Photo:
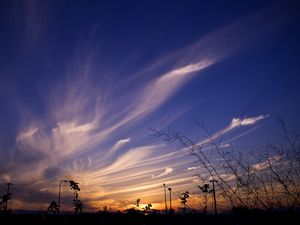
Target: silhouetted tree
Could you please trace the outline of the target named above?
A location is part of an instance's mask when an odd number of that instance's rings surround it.
[[[152,211],[151,208],[152,208],[152,204],[151,203],[147,203],[149,204],[145,206],[144,209],[144,214],[146,215],[150,215]]]
[[[136,204],[137,207],[139,207],[140,201],[140,199],[137,199]]]
[[[136,210],[136,207],[138,211],[140,206],[140,201],[142,200],[139,199],[138,198],[134,204],[135,205],[134,210]]]
[[[186,208],[188,207],[186,203],[187,203],[187,199],[189,198],[189,191],[185,191],[187,192],[184,192],[180,194],[180,198],[182,206],[183,213],[185,214],[186,212]]]
[[[0,198],[2,199],[0,203],[0,210],[7,210],[7,205],[9,200],[11,200],[11,197],[12,193],[7,193],[9,194],[5,194]]]
[[[71,190],[78,191],[80,191],[80,189],[78,185],[80,184],[72,180],[71,181],[70,179],[69,184],[71,188]]]
[[[5,193],[1,198],[2,199],[0,203],[0,210],[4,210],[5,212],[7,209],[9,199],[10,201],[11,199],[12,193],[10,193],[10,186],[14,184],[11,183],[6,183],[7,187],[6,195]]]
[[[69,181],[69,183],[72,191],[73,190],[74,190],[74,194],[73,203],[74,209],[76,213],[81,212],[82,212],[85,207],[81,200],[80,201],[78,192],[80,191],[79,184],[79,183],[72,180]]]
[[[0,210],[5,210],[5,207],[6,203],[10,198],[10,196],[7,196],[7,194],[3,195],[1,198],[2,200],[0,202]]]
[[[209,191],[209,184],[205,183],[205,184],[201,186],[199,184],[198,188],[202,191],[204,195],[203,210],[203,214],[206,214],[207,212],[207,206],[208,202],[207,195]]]
[[[59,210],[58,204],[54,201],[51,201],[50,205],[49,205],[47,210],[49,211],[47,212],[57,213]]]
[[[85,207],[84,205],[78,197],[78,193],[75,193],[75,195],[73,201],[73,205],[76,213],[81,212],[82,212]]]

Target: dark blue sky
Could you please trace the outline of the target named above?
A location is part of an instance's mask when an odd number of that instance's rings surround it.
[[[168,125],[193,137],[202,137],[193,120],[200,120],[214,134],[226,144],[233,144],[238,151],[247,151],[281,133],[275,117],[282,117],[290,130],[300,131],[300,62],[300,28],[299,3],[295,1],[30,1],[0,1],[0,112],[0,181],[5,182],[9,180],[19,184],[30,183],[28,190],[38,191],[45,198],[36,199],[30,207],[37,207],[50,201],[48,195],[54,194],[50,184],[63,177],[71,177],[81,181],[89,191],[82,192],[90,206],[96,208],[103,203],[96,200],[110,195],[106,200],[116,207],[126,204],[134,194],[136,181],[141,184],[141,192],[159,204],[160,200],[155,184],[167,180],[179,189],[192,184],[185,169],[192,164],[192,160],[172,154],[180,146],[168,145],[150,135],[149,128],[165,129]],[[21,196],[17,196],[14,205],[23,208],[27,201]],[[137,168],[144,173],[133,172],[131,168]],[[19,170],[25,171],[21,176]]]

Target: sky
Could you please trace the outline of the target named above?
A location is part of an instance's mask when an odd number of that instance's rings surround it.
[[[150,203],[156,208],[164,208],[163,183],[174,190],[173,202],[178,205],[176,194],[188,190],[196,197],[199,193],[196,186],[199,182],[193,174],[199,173],[205,176],[205,172],[180,144],[166,141],[153,135],[152,129],[163,131],[170,129],[184,134],[197,142],[207,142],[207,137],[195,121],[200,121],[221,144],[223,149],[233,145],[234,151],[246,152],[277,137],[281,129],[275,118],[282,118],[290,131],[300,131],[300,56],[300,15],[298,1],[195,1],[191,0],[179,1],[36,1],[32,0],[14,1],[1,0],[0,8],[0,192],[6,192],[5,182],[15,183],[11,188],[14,196],[9,206],[14,209],[45,209],[51,201],[57,199],[59,181],[65,179],[78,181],[81,188],[80,197],[90,211],[100,210],[105,205],[114,209],[125,209],[131,207],[138,197],[144,205]],[[64,183],[62,189],[62,210],[71,209],[72,193]],[[195,208],[200,207],[195,197],[189,202]]]

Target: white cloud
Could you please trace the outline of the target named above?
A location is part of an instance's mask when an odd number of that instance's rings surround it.
[[[56,125],[58,126],[53,129],[53,132],[59,132],[67,134],[69,134],[77,132],[88,132],[92,130],[95,126],[95,125],[91,123],[81,124],[79,125],[75,122],[61,122],[63,123],[59,123]]]
[[[31,126],[24,131],[20,132],[21,133],[17,136],[17,140],[18,142],[21,141],[25,141],[32,138],[32,137],[39,129],[37,127]]]
[[[189,167],[188,166],[187,171],[195,170],[200,168],[200,166],[196,166],[194,167]]]
[[[146,113],[146,114],[153,111],[157,108],[163,103],[179,88],[183,85],[185,81],[191,78],[187,75],[194,72],[198,72],[206,68],[215,63],[215,60],[211,59],[204,59],[197,63],[184,66],[170,71],[162,75],[156,80],[145,87],[145,91],[139,96],[138,105],[133,111],[131,115],[132,117],[136,117]]]
[[[212,139],[216,139],[229,132],[236,128],[238,128],[244,126],[249,126],[254,125],[258,122],[269,117],[269,115],[258,115],[260,116],[252,117],[245,117],[244,119],[238,118],[233,118],[231,122],[228,126],[217,132],[212,135]],[[206,143],[210,141],[210,139],[209,138],[202,141],[201,140],[201,144]]]
[[[141,119],[146,116],[150,113],[156,110],[175,93],[178,89],[184,85],[186,81],[192,77],[186,75],[196,72],[199,72],[210,66],[216,62],[213,58],[209,59],[203,59],[197,63],[184,66],[178,68],[161,75],[156,79],[152,82],[146,83],[141,92],[136,93],[136,98],[132,100],[133,104],[129,105],[130,110],[128,114],[121,120],[113,125],[103,132],[108,134],[136,119]]]
[[[230,144],[226,143],[222,144],[221,144],[217,147],[222,148],[226,148],[230,147]]]
[[[236,176],[232,174],[228,174],[224,173],[225,174],[219,174],[219,177],[223,179],[225,181],[231,181],[237,178],[236,177]],[[213,180],[214,178],[210,176],[207,180]]]
[[[116,142],[114,146],[110,149],[108,154],[112,154],[116,152],[117,150],[121,148],[126,144],[130,142],[130,138],[125,138],[127,139],[121,139]]]
[[[243,119],[239,118],[233,118],[231,123],[229,127],[232,128],[238,127],[241,126],[246,126],[253,125],[259,121],[268,117],[270,116],[268,115],[258,115],[260,116],[252,117],[247,117]]]
[[[268,162],[266,159],[266,161],[253,164],[252,167],[253,169],[258,171],[263,170],[269,167],[269,163],[271,163],[272,164],[277,162],[283,157],[279,155],[274,155],[276,156],[269,157],[268,161],[269,160]]]
[[[111,172],[121,171],[130,167],[134,166],[144,159],[151,155],[153,150],[157,147],[155,146],[140,146],[142,147],[138,147],[131,149],[122,155],[117,158],[111,165],[106,168],[105,167],[102,171],[102,173],[108,173],[106,172],[113,173]]]
[[[0,180],[3,182],[7,182],[5,183],[10,182],[11,182],[11,177],[7,174],[2,174],[0,176]]]
[[[166,170],[165,171],[157,175],[152,175],[152,178],[157,178],[171,174],[173,172],[173,168],[169,167],[168,167],[164,169]]]

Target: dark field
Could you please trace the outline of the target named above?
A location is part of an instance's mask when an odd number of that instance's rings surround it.
[[[228,214],[216,215],[195,215],[191,214],[187,215],[146,215],[135,215],[119,213],[114,214],[112,213],[90,213],[62,215],[49,215],[40,213],[30,214],[0,214],[0,224],[73,224],[99,224],[103,225],[110,224],[150,225],[163,225],[186,224],[198,224],[219,225],[226,224],[230,225],[237,224],[235,225],[245,224],[254,225],[259,224],[263,225],[270,224],[294,224],[300,221],[300,216],[299,212],[295,211],[291,212],[239,212]]]

